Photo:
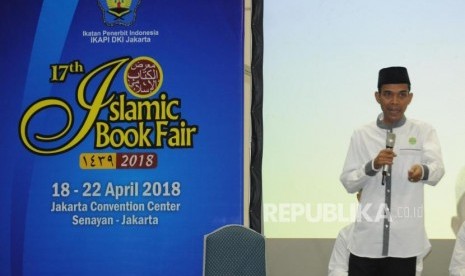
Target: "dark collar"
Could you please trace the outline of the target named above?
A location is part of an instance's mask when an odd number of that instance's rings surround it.
[[[378,127],[382,129],[391,129],[400,127],[404,125],[406,121],[406,119],[405,114],[400,120],[395,123],[391,125],[389,125],[385,124],[383,120],[384,116],[382,112],[378,117],[376,122]]]

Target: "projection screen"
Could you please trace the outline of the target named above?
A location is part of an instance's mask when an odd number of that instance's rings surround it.
[[[441,144],[446,173],[438,186],[425,186],[425,223],[428,236],[434,239],[455,239],[451,226],[451,218],[456,215],[456,204],[462,188],[456,186],[464,161],[465,123],[464,93],[465,59],[465,18],[463,14],[465,3],[460,1],[354,1],[316,1],[292,0],[288,1],[267,1],[264,10],[264,96],[263,209],[264,234],[269,238],[334,238],[342,227],[354,220],[357,203],[355,195],[346,192],[339,180],[352,132],[359,126],[375,120],[381,110],[374,97],[379,69],[390,66],[406,66],[409,71],[414,96],[405,116],[428,122],[436,128]]]

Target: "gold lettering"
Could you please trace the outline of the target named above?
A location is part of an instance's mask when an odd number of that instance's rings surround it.
[[[126,100],[126,94],[120,93],[122,94],[116,95],[118,99],[109,104],[109,111],[108,120],[113,122],[120,121],[130,122],[135,121],[151,121],[164,120],[175,121],[180,118],[180,114],[175,112],[175,108],[180,107],[180,99],[173,99],[167,100],[167,93],[161,93],[159,99],[149,100]]]
[[[57,141],[64,138],[64,136],[68,134],[72,127],[73,119],[73,113],[71,108],[67,103],[62,100],[54,98],[47,98],[33,104],[26,110],[21,119],[20,124],[20,132],[21,140],[28,150],[38,154],[51,155],[62,153],[67,151],[78,145],[86,137],[93,126],[101,110],[113,100],[114,94],[109,95],[105,102],[105,97],[116,74],[120,69],[130,58],[126,57],[120,59],[114,60],[104,64],[85,75],[78,86],[77,93],[77,97],[78,103],[83,109],[88,111],[84,120],[76,133],[64,144],[54,148],[44,149],[33,143],[28,135],[28,127],[29,123],[33,117],[42,111],[47,108],[56,107],[61,108],[67,113],[67,121],[65,127],[57,133],[49,136],[37,134],[33,137],[39,141]],[[96,76],[108,68],[111,68],[103,80],[95,94],[92,101],[87,102],[86,97],[86,90],[90,81]]]

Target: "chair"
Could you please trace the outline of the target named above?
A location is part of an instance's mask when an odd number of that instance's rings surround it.
[[[207,276],[266,276],[265,248],[265,237],[253,230],[242,225],[230,224],[222,227],[204,236],[204,252],[203,275]]]

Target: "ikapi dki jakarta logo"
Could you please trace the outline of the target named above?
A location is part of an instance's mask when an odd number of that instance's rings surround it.
[[[125,26],[129,26],[133,24],[135,20],[136,16],[136,10],[139,5],[141,0],[98,0],[98,4],[103,14],[103,19],[104,23],[108,26],[121,25]]]

